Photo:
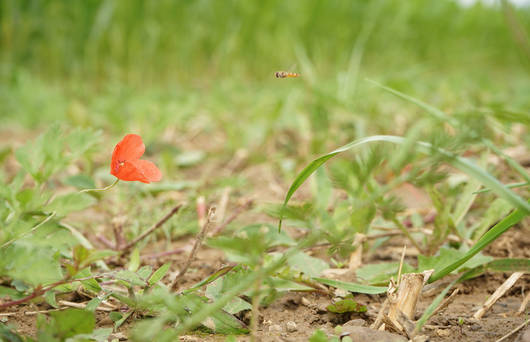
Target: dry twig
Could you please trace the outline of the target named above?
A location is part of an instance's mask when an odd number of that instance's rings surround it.
[[[475,313],[473,317],[479,321],[483,316],[496,301],[505,294],[505,292],[511,288],[515,283],[525,272],[515,272],[490,296],[479,310]]]
[[[180,210],[183,205],[184,204],[180,204],[176,206],[167,214],[160,220],[144,232],[130,242],[124,246],[122,252],[125,252],[136,245],[138,242],[142,240],[150,234],[160,227],[170,218]]]
[[[504,341],[517,332],[526,326],[530,321],[528,318],[527,320],[504,336],[496,341],[496,342],[500,342]]]
[[[192,250],[186,262],[173,281],[171,287],[172,290],[175,290],[177,286],[179,281],[184,275],[188,269],[204,239],[209,228],[212,224],[215,215],[215,211],[216,211],[215,207],[211,207],[208,212],[207,219],[201,230],[197,236]]]
[[[215,235],[219,234],[222,230],[239,216],[243,212],[251,207],[253,203],[253,199],[248,199],[234,209],[232,215],[228,217],[225,221],[213,229],[211,235],[215,236]]]
[[[528,292],[524,298],[520,306],[520,307],[517,312],[517,315],[521,315],[525,310],[527,305],[530,300],[530,292]]]

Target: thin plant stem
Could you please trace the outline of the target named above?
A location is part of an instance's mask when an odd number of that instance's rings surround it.
[[[6,242],[0,246],[0,249],[5,247],[9,245],[17,240],[22,238],[30,234],[49,221],[57,214],[54,210],[50,215],[48,215],[45,219],[35,226],[28,231],[22,234],[18,237],[12,239]]]
[[[423,248],[420,246],[412,236],[405,226],[398,220],[394,217],[392,220],[392,221],[403,233],[411,242],[418,250],[420,253],[424,254]]]
[[[505,184],[506,187],[511,189],[512,188],[516,188],[520,187],[529,186],[530,184],[530,182],[526,181],[527,182],[521,182]],[[492,190],[488,188],[484,188],[486,189],[483,189],[473,192],[473,194],[477,194],[484,193],[491,191]]]
[[[119,181],[119,180],[117,177],[116,179],[113,183],[108,186],[103,188],[85,189],[79,191],[80,193],[95,192],[101,192],[106,191],[114,187]]]
[[[259,307],[261,300],[261,295],[260,290],[262,282],[263,274],[260,272],[255,282],[255,289],[254,294],[252,298],[252,307],[251,328],[250,326],[251,332],[251,342],[255,342],[258,341],[257,334],[257,330],[259,319]]]
[[[173,281],[171,287],[174,291],[177,288],[178,282],[184,275],[188,269],[203,241],[205,237],[207,232],[212,224],[213,219],[215,215],[216,207],[211,207],[208,212],[207,219],[206,223],[203,226],[196,238],[195,243],[191,252],[186,262]]]
[[[122,252],[124,252],[130,249],[131,248],[150,234],[161,226],[170,218],[180,210],[183,205],[184,204],[177,204],[179,205],[175,206],[172,210],[156,223],[153,225],[148,229],[133,240],[124,246]]]
[[[93,279],[100,278],[104,275],[96,275],[83,278],[76,278],[78,279],[70,278],[61,280],[44,287],[40,285],[34,289],[31,294],[23,298],[16,300],[0,304],[0,310],[11,306],[21,304],[38,297],[44,294],[48,291],[56,287],[64,284]]]

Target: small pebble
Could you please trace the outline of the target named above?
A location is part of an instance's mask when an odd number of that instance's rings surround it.
[[[358,318],[360,319],[354,319],[347,322],[342,325],[344,326],[364,326],[366,323],[366,321],[362,319]]]
[[[441,337],[446,337],[450,336],[451,333],[449,329],[437,329],[436,332],[437,335]]]
[[[280,325],[276,324],[269,326],[269,332],[280,332],[282,331],[282,327]]]
[[[286,329],[287,331],[292,333],[293,332],[297,331],[297,327],[296,323],[292,321],[288,321],[286,324]]]
[[[350,293],[351,292],[341,289],[337,288],[335,291],[335,296],[338,297],[343,298],[347,297]]]
[[[301,299],[301,303],[306,306],[311,306],[312,304],[307,298],[303,297]]]
[[[482,329],[481,325],[476,323],[472,323],[469,327],[471,331],[477,331]]]

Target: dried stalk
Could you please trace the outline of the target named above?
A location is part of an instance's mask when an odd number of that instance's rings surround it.
[[[473,317],[479,321],[483,316],[496,301],[506,293],[524,273],[525,272],[515,272],[490,296],[479,310],[475,313]]]
[[[253,200],[252,199],[248,199],[240,205],[233,211],[232,215],[228,217],[225,221],[213,229],[211,235],[214,236],[220,233],[228,225],[238,217],[239,215],[252,206],[253,202]]]
[[[136,245],[138,242],[142,240],[153,232],[160,227],[170,218],[180,210],[183,205],[184,204],[180,204],[176,206],[167,214],[160,220],[148,229],[133,240],[124,246],[121,253],[125,252]]]
[[[420,273],[410,273],[401,275],[399,287],[396,294],[389,295],[390,306],[389,309],[388,318],[393,325],[398,328],[399,331],[405,331],[409,335],[409,321],[415,317],[416,305],[423,289],[424,279],[424,274]]]
[[[524,298],[517,312],[517,315],[521,315],[525,310],[527,305],[530,300],[530,292],[528,292]]]
[[[212,224],[215,215],[216,207],[211,207],[208,213],[206,221],[196,238],[195,243],[191,252],[185,264],[179,272],[173,281],[171,287],[172,290],[176,290],[179,281],[184,275],[188,269],[204,239],[208,230]]]

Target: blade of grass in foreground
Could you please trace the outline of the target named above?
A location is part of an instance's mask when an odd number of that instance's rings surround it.
[[[521,210],[517,209],[498,223],[480,238],[474,246],[461,258],[441,270],[436,270],[429,279],[429,283],[437,280],[457,269],[501,235],[507,230],[522,220],[527,214]],[[526,203],[530,204],[530,201]]]
[[[435,147],[428,143],[424,142],[416,142],[415,147],[417,151],[427,154],[438,153],[446,157],[449,164],[477,180],[492,191],[509,202],[515,207],[524,215],[530,214],[530,204],[525,201],[519,196],[504,185],[491,175],[466,158],[460,157],[448,151]],[[314,160],[299,173],[289,188],[283,203],[280,213],[279,229],[281,229],[284,209],[295,192],[307,179],[313,173],[328,160],[341,153],[371,142],[388,142],[396,144],[403,144],[407,141],[404,137],[384,135],[377,135],[359,139],[349,143],[341,147]]]

